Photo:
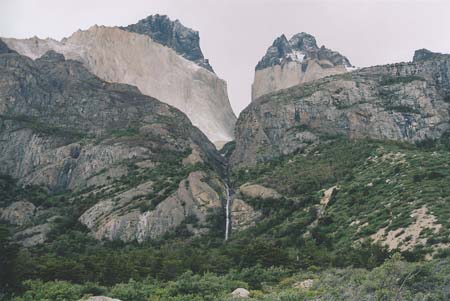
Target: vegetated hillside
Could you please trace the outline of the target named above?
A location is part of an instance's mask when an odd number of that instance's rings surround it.
[[[287,248],[306,245],[311,242],[330,255],[329,260],[336,260],[343,264],[348,247],[364,244],[366,240],[386,246],[391,251],[400,250],[410,259],[420,259],[426,254],[435,254],[441,251],[448,251],[450,245],[449,226],[450,212],[448,207],[450,174],[449,170],[450,158],[449,145],[435,142],[442,146],[426,148],[404,143],[336,138],[330,141],[311,148],[306,152],[236,170],[233,176],[237,186],[249,182],[274,189],[284,197],[276,199],[252,199],[241,194],[244,200],[263,213],[263,218],[250,232],[254,235],[274,237]],[[291,252],[298,252],[299,257],[316,255],[294,248]],[[356,258],[349,258],[348,265],[356,264]]]
[[[16,292],[24,292],[23,300],[34,297],[57,300],[57,294],[66,294],[68,300],[75,300],[86,294],[107,295],[124,300],[231,300],[230,293],[239,286],[250,290],[253,300],[332,300],[333,296],[345,300],[373,300],[370,298],[413,300],[418,296],[424,300],[446,300],[448,280],[448,194],[450,154],[447,145],[437,141],[418,146],[400,143],[364,140],[352,141],[336,137],[332,142],[322,144],[308,151],[236,171],[231,178],[235,187],[249,182],[277,189],[280,198],[249,198],[240,190],[236,194],[262,214],[254,226],[238,232],[233,232],[229,241],[223,243],[224,225],[223,216],[218,215],[208,221],[209,233],[198,237],[180,227],[161,239],[142,244],[111,242],[100,243],[87,235],[87,229],[78,224],[60,220],[45,244],[21,250],[13,256],[10,279],[16,279]],[[385,226],[386,232],[393,231],[398,245],[390,251],[383,238],[377,243],[368,239]],[[20,196],[25,193],[14,186],[12,180],[4,179],[8,189]],[[324,205],[324,190],[337,185],[337,191],[328,195],[328,203]],[[430,217],[425,224],[417,223],[425,217]],[[415,210],[422,208],[428,209],[414,215]],[[397,255],[388,260],[396,252],[402,253],[403,259]],[[35,192],[36,197],[45,198],[44,194]],[[433,260],[420,263],[425,258]]]

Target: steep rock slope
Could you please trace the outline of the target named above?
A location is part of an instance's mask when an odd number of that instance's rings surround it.
[[[235,118],[228,99],[226,82],[216,76],[200,51],[198,33],[184,27],[177,21],[173,22],[163,16],[153,16],[122,29],[114,27],[94,26],[86,30],[76,32],[69,37],[58,41],[47,39],[32,38],[23,40],[15,39],[4,39],[5,43],[12,49],[33,59],[38,58],[51,49],[63,54],[66,58],[80,61],[93,73],[106,81],[124,83],[137,86],[142,93],[154,97],[179,109],[187,115],[195,126],[199,127],[212,142],[233,140]]]
[[[339,53],[326,48],[323,46],[319,48],[315,38],[311,35],[303,32],[295,35],[289,40],[283,35],[277,38],[268,49],[264,57],[260,60],[255,69],[255,76],[252,88],[252,101],[265,94],[331,75],[336,74],[343,73],[354,69],[347,58],[343,56]]]
[[[59,198],[49,196],[44,202],[52,204],[35,208],[29,203],[3,204],[2,219],[8,220],[12,216],[24,216],[21,231],[17,237],[29,245],[41,243],[56,222],[54,217],[70,215],[73,219],[78,217],[99,238],[143,241],[148,238],[156,238],[181,225],[186,218],[195,219],[197,227],[191,227],[192,232],[199,233],[204,225],[209,210],[221,210],[223,185],[219,177],[223,165],[222,158],[204,135],[194,127],[183,113],[153,98],[143,95],[133,86],[107,83],[91,73],[79,62],[65,59],[63,55],[50,51],[35,61],[11,51],[0,41],[0,173],[16,177],[23,186],[28,184],[44,186],[52,193],[64,194]]]
[[[371,67],[345,74],[337,75],[300,85],[264,96],[253,102],[241,114],[236,126],[236,148],[231,159],[234,165],[254,164],[280,155],[292,153],[305,148],[309,145],[320,140],[326,140],[327,136],[341,135],[350,138],[363,138],[399,140],[411,142],[438,138],[450,128],[449,120],[450,90],[450,55],[431,55],[422,49],[416,52],[414,62]]]

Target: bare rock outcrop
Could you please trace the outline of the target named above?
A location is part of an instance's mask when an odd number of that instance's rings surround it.
[[[315,37],[303,32],[295,35],[289,40],[283,35],[277,38],[268,49],[264,57],[260,60],[255,69],[255,76],[252,88],[252,101],[268,93],[291,87],[299,84],[308,82],[331,75],[343,73],[356,69],[350,63],[348,59],[337,52],[323,47],[318,48]]]
[[[181,225],[187,218],[196,219],[197,231],[203,232],[201,228],[205,226],[207,216],[212,209],[221,210],[222,202],[218,194],[205,180],[207,176],[204,172],[198,171],[189,174],[188,178],[180,182],[176,191],[158,204],[154,209],[142,211],[138,208],[134,208],[134,205],[139,198],[146,200],[146,196],[153,190],[151,182],[143,184],[133,189],[111,197],[96,204],[85,212],[80,218],[80,222],[86,225],[94,234],[97,239],[131,241],[141,242],[150,239],[154,239],[159,237]]]
[[[241,231],[246,229],[255,225],[257,221],[262,217],[262,213],[256,210],[251,206],[247,203],[240,199],[236,198],[232,200],[231,213],[230,215],[231,219],[231,227],[233,231]]]
[[[277,199],[281,198],[281,196],[278,192],[273,189],[265,187],[261,185],[257,184],[256,184],[247,183],[240,186],[239,191],[243,196],[250,198],[272,199]]]
[[[3,209],[0,208],[0,220],[5,221],[13,225],[22,226],[26,225],[30,223],[33,216],[35,214],[36,208],[31,202],[25,201],[18,201],[20,202],[15,202]]]
[[[236,288],[231,294],[232,297],[235,298],[248,298],[250,297],[250,293],[247,289],[241,288]]]

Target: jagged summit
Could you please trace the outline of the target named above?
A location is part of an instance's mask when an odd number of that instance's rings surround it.
[[[313,81],[330,75],[348,72],[355,69],[347,58],[338,52],[329,49],[324,46],[318,47],[315,37],[304,32],[293,35],[289,41],[284,34],[274,40],[273,44],[267,49],[266,53],[256,66],[255,71],[255,78],[252,87],[252,99],[254,100],[263,95],[303,83]]]
[[[139,21],[135,24],[133,24],[120,28],[124,30],[140,34],[144,34],[150,36],[154,41],[171,48],[187,59],[192,61],[212,72],[214,72],[207,59],[205,59],[201,50],[199,42],[200,39],[198,31],[186,27],[178,20],[173,21],[166,15],[151,15],[146,18]]]
[[[334,66],[341,65],[349,68],[352,67],[351,63],[346,57],[335,51],[329,49],[324,46],[318,47],[315,37],[302,31],[301,33],[295,34],[289,41],[284,34],[277,38],[269,48],[263,58],[258,63],[255,69],[260,70],[276,65],[281,65],[286,62],[295,61],[303,62],[303,60],[310,59],[329,60]]]
[[[291,38],[290,42],[293,47],[304,51],[313,51],[318,49],[317,43],[315,37],[307,33],[303,32],[296,34]]]

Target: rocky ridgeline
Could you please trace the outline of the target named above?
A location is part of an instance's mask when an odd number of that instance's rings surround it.
[[[42,243],[58,217],[80,211],[80,220],[100,239],[118,239],[129,241],[158,237],[182,224],[189,217],[193,226],[189,228],[194,234],[203,232],[208,210],[222,210],[222,197],[224,186],[220,176],[223,171],[223,159],[204,135],[194,127],[183,113],[153,98],[143,95],[133,86],[105,82],[91,73],[79,62],[65,59],[63,55],[50,51],[34,61],[12,51],[0,41],[0,172],[18,179],[21,185],[39,185],[54,194],[72,191],[67,197],[67,207],[63,209],[35,207],[32,200],[13,203],[0,211],[1,219],[17,225],[22,230],[15,236],[26,245]],[[56,207],[66,205],[55,203]]]
[[[413,62],[371,67],[349,73],[331,76],[263,96],[250,104],[241,114],[236,126],[236,148],[231,159],[234,166],[250,165],[282,155],[289,154],[303,149],[330,136],[341,136],[353,139],[362,138],[407,141],[411,142],[438,138],[450,128],[449,120],[450,94],[450,55],[434,54],[426,50],[417,50]]]
[[[347,58],[339,53],[323,46],[319,48],[315,38],[311,35],[303,32],[293,36],[289,41],[284,34],[278,37],[268,49],[264,57],[260,60],[255,69],[255,76],[252,88],[252,99],[254,100],[265,94],[283,89],[331,75],[335,74],[344,73],[350,70],[354,69]]]
[[[147,18],[127,27],[116,27],[94,26],[86,30],[80,30],[61,40],[32,38],[28,39],[3,39],[9,48],[33,59],[37,59],[51,49],[62,54],[68,59],[72,59],[82,62],[87,69],[105,81],[129,84],[137,86],[142,93],[153,97],[177,108],[186,114],[195,126],[199,127],[211,141],[216,142],[220,145],[224,142],[233,140],[236,117],[231,108],[227,93],[226,82],[216,76],[208,62],[203,56],[199,44],[199,36],[197,32],[185,27],[178,21],[172,21],[166,16],[155,15]]]

